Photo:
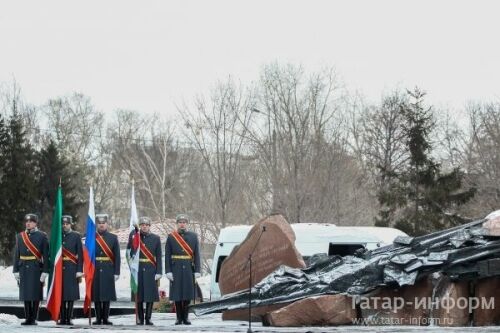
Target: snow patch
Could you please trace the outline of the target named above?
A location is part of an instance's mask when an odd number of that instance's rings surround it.
[[[2,313],[0,313],[0,326],[8,326],[19,325],[20,321],[16,316]]]

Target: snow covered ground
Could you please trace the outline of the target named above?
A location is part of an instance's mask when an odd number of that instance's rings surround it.
[[[113,326],[95,326],[89,327],[87,319],[78,319],[74,320],[75,326],[71,327],[56,326],[53,322],[39,322],[38,326],[30,326],[28,327],[20,325],[21,320],[9,315],[0,314],[0,332],[43,332],[52,333],[56,332],[87,333],[94,331],[99,331],[112,333],[128,331],[133,332],[143,331],[152,332],[184,332],[188,333],[201,332],[209,333],[216,332],[247,332],[248,326],[246,322],[236,321],[223,322],[220,317],[220,314],[215,314],[192,318],[192,325],[188,326],[183,325],[175,326],[174,321],[175,314],[162,314],[154,313],[152,319],[156,326],[140,326],[132,325],[134,322],[134,315],[121,316],[117,316],[110,318],[114,324]],[[479,328],[475,327],[457,328],[394,326],[351,326],[329,327],[289,327],[285,328],[265,327],[257,323],[252,323],[252,328],[253,332],[271,333],[306,332],[316,333],[323,332],[422,332],[430,333],[443,332],[459,333],[460,332],[500,332],[500,328],[496,327],[487,327]]]

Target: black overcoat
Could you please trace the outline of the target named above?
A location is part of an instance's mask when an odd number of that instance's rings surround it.
[[[97,241],[96,242],[96,264],[92,288],[92,301],[98,301],[103,302],[112,301],[116,301],[115,275],[120,275],[120,266],[121,262],[120,255],[120,249],[117,236],[105,230],[101,235],[111,251],[114,255],[114,261],[108,260],[99,260],[99,259],[107,256]]]
[[[156,266],[151,263],[144,254],[142,251],[139,258],[140,258],[138,274],[138,283],[137,302],[155,302],[159,300],[158,286],[155,279],[155,275],[163,273],[162,253],[161,244],[161,240],[159,236],[151,233],[145,234],[140,231],[141,240],[142,244],[146,247],[156,260]],[[135,234],[135,230],[129,235],[128,249],[132,249],[132,236]]]
[[[196,233],[189,231],[180,234],[193,251],[194,257],[191,259],[178,259],[172,258],[172,256],[181,255],[188,255],[182,248],[171,234],[168,235],[165,247],[165,269],[166,273],[172,272],[174,279],[170,284],[169,299],[173,301],[191,300],[195,297],[194,273],[200,273],[200,258],[198,237]]]
[[[83,257],[82,242],[80,234],[74,231],[66,232],[63,231],[62,240],[62,246],[76,257],[77,264],[74,263],[63,255],[63,301],[72,301],[80,299],[79,288],[79,282],[76,276],[76,272],[83,272]]]
[[[16,244],[14,252],[14,256],[13,273],[18,272],[20,277],[19,288],[19,299],[22,301],[38,301],[43,300],[43,286],[40,280],[41,272],[49,273],[49,244],[47,236],[44,232],[35,229],[27,233],[29,238],[33,244],[41,254],[42,260],[40,261],[36,259],[21,259],[21,257],[33,257],[34,255],[25,244],[20,233],[16,235]]]

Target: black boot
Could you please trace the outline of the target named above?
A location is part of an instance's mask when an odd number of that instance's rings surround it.
[[[189,313],[189,308],[188,308],[190,301],[183,301],[183,324],[186,325],[191,325],[191,323],[188,319]]]
[[[66,302],[62,301],[64,302],[61,302],[60,315],[59,321],[56,323],[59,325],[65,325],[66,323]]]
[[[31,314],[30,325],[37,325],[38,314],[39,308],[39,301],[33,301],[31,305]]]
[[[93,325],[102,325],[102,303],[98,301],[93,303],[95,304],[94,305],[96,317],[96,321],[93,322]]]
[[[148,325],[154,325],[151,321],[152,314],[153,302],[148,302],[146,303],[146,307],[145,324]]]
[[[183,320],[182,308],[183,302],[181,301],[176,301],[175,304],[175,308],[177,320],[176,319],[175,325],[181,325]]]
[[[66,319],[66,325],[70,325],[72,326],[74,325],[72,321],[73,315],[74,303],[73,301],[69,301],[67,302]]]
[[[110,307],[110,303],[108,300],[107,302],[103,302],[103,324],[106,325],[113,325],[113,323],[109,321]]]
[[[137,305],[137,315],[136,324],[139,325],[144,325],[144,314],[143,303],[141,302],[137,302],[136,307]]]
[[[24,301],[24,305],[25,319],[21,324],[22,325],[30,325],[31,315],[31,302],[29,301]]]

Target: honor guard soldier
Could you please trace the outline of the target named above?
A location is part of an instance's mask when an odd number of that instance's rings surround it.
[[[200,261],[198,237],[196,233],[187,230],[187,225],[189,222],[189,217],[184,214],[179,214],[176,218],[177,230],[168,235],[165,247],[165,264],[166,276],[170,281],[170,286],[169,299],[174,301],[177,315],[176,325],[184,324],[189,325],[191,324],[188,318],[188,307],[191,299],[195,299],[196,293],[196,286],[195,285],[196,279],[200,277]]]
[[[19,300],[24,301],[25,321],[20,325],[37,325],[36,321],[38,316],[39,303],[43,298],[43,286],[48,275],[49,269],[49,242],[46,234],[37,228],[38,220],[38,216],[34,214],[26,214],[24,219],[26,230],[19,233],[16,237],[16,244],[14,252],[14,257],[13,272],[18,282],[19,288]]]
[[[62,238],[63,272],[63,284],[62,301],[60,315],[60,320],[57,324],[64,325],[73,325],[71,320],[73,316],[74,301],[80,299],[79,288],[79,284],[83,275],[83,257],[82,242],[80,234],[72,230],[73,222],[72,216],[68,215],[62,215],[62,225],[63,229]]]
[[[153,325],[151,318],[152,316],[153,302],[159,301],[158,285],[162,275],[162,257],[161,240],[159,236],[150,232],[151,220],[149,217],[141,217],[139,220],[139,229],[140,240],[139,244],[133,244],[137,230],[132,231],[129,238],[127,249],[131,249],[131,254],[136,252],[132,249],[137,248],[140,252],[139,257],[138,280],[137,294],[135,299],[137,312],[137,325]],[[143,303],[146,303],[145,316],[144,313]]]
[[[97,229],[96,236],[96,264],[92,288],[92,299],[95,305],[96,321],[92,324],[99,325],[113,325],[109,320],[110,306],[110,301],[116,301],[116,296],[115,281],[118,280],[120,272],[120,250],[117,236],[107,231],[109,218],[107,214],[96,214]]]

